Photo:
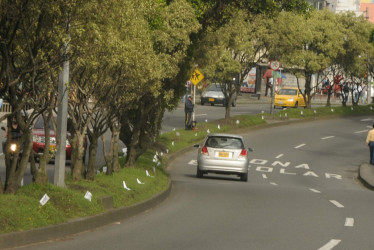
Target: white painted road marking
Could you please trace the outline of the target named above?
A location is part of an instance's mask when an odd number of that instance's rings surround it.
[[[353,227],[354,223],[354,218],[346,218],[345,225],[347,227]]]
[[[336,136],[328,136],[326,137],[320,138],[323,140],[333,138]]]
[[[262,174],[262,176],[264,179],[268,179],[267,178],[266,174]]]
[[[270,182],[271,186],[272,185],[276,186],[279,185],[273,182]]]
[[[354,132],[356,134],[361,133],[365,133],[369,131],[367,130],[363,130]]]
[[[340,208],[344,208],[344,206],[337,201],[333,200],[330,200],[330,202],[334,204],[336,207]]]
[[[302,147],[306,145],[307,144],[301,144],[295,147],[293,148],[297,149]]]
[[[318,190],[310,188],[309,190],[315,193],[322,193]]]
[[[330,250],[340,243],[342,241],[337,239],[333,239],[331,240],[326,244],[322,247],[317,250]]]
[[[365,118],[367,119],[363,119],[360,121],[372,121],[374,119],[370,118]]]
[[[276,159],[280,158],[285,154],[280,154],[274,158],[276,158]]]

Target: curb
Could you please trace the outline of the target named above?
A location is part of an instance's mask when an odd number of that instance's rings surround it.
[[[371,165],[366,163],[364,163],[359,166],[359,172],[358,177],[359,179],[364,185],[366,187],[369,189],[374,190],[374,166]]]
[[[98,215],[75,219],[68,222],[56,225],[39,228],[23,232],[19,232],[4,234],[0,235],[0,249],[17,247],[64,237],[75,234],[87,231],[113,223],[117,221],[120,221],[138,214],[156,206],[166,199],[170,194],[172,187],[171,181],[169,178],[169,184],[166,190],[151,198],[140,203],[130,206],[121,208],[113,209]]]

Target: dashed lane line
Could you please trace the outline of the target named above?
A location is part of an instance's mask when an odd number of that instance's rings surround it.
[[[309,190],[315,193],[322,193],[318,190],[310,188]]]
[[[294,149],[297,149],[302,147],[306,145],[307,144],[302,143],[304,144],[297,145],[299,146],[294,147]]]
[[[342,241],[338,239],[331,239],[329,242],[317,250],[330,250],[336,246]]]
[[[356,134],[361,133],[365,133],[369,131],[367,130],[363,130],[359,131],[355,131],[354,133]]]
[[[284,154],[280,154],[274,158],[278,159],[284,156]]]
[[[327,136],[325,137],[320,138],[322,139],[322,140],[334,138],[336,136]]]
[[[344,206],[337,201],[335,200],[331,200],[329,201],[337,207],[340,208],[344,208]]]
[[[346,218],[345,225],[347,227],[353,227],[354,223],[354,218]]]

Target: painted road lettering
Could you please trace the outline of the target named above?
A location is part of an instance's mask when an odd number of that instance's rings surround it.
[[[280,174],[288,175],[292,175],[294,176],[299,175],[309,177],[314,177],[318,178],[320,177],[316,172],[312,171],[307,163],[303,163],[295,166],[291,166],[291,162],[282,162],[277,160],[272,162],[268,160],[264,159],[252,159],[248,167],[254,169],[255,171],[263,173],[263,177],[267,173],[277,172],[276,169],[279,169]],[[324,177],[327,179],[333,179],[342,180],[342,176],[337,174],[329,173],[324,173]],[[291,170],[293,169],[296,170],[305,169],[304,173],[299,174]],[[188,164],[197,166],[197,160],[190,160]]]

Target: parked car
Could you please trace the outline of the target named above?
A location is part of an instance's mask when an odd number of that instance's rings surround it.
[[[274,104],[274,108],[279,107],[295,107],[293,108],[302,107],[306,107],[306,102],[305,104],[304,98],[302,94],[302,90],[301,90],[296,87],[284,87],[279,90],[279,91],[275,93]]]
[[[39,116],[36,121],[33,128],[32,132],[33,134],[33,150],[36,157],[38,159],[40,155],[44,153],[45,141],[45,133],[43,117]],[[52,121],[49,122],[50,138],[50,146],[49,151],[51,152],[56,150],[56,140],[54,128],[52,122]],[[69,160],[71,159],[72,151],[71,145],[69,141],[71,134],[68,130],[67,132],[66,147],[66,159]],[[87,140],[85,139],[84,147],[86,153],[87,144]],[[53,118],[56,120],[56,117]]]
[[[249,159],[248,152],[254,150],[251,148],[245,148],[243,138],[242,136],[230,134],[209,134],[205,139],[201,148],[198,144],[193,146],[198,148],[197,163],[197,177],[202,178],[204,174],[213,173],[217,174],[236,175],[240,176],[240,180],[246,182],[248,179],[248,169]]]
[[[205,103],[209,103],[213,106],[216,104],[221,104],[224,106],[225,106],[227,101],[222,91],[221,85],[217,83],[215,83],[208,86],[206,90],[202,92],[201,97],[201,105],[204,105]],[[236,106],[237,96],[235,92],[234,94],[234,99],[232,103],[232,106],[234,107]]]

